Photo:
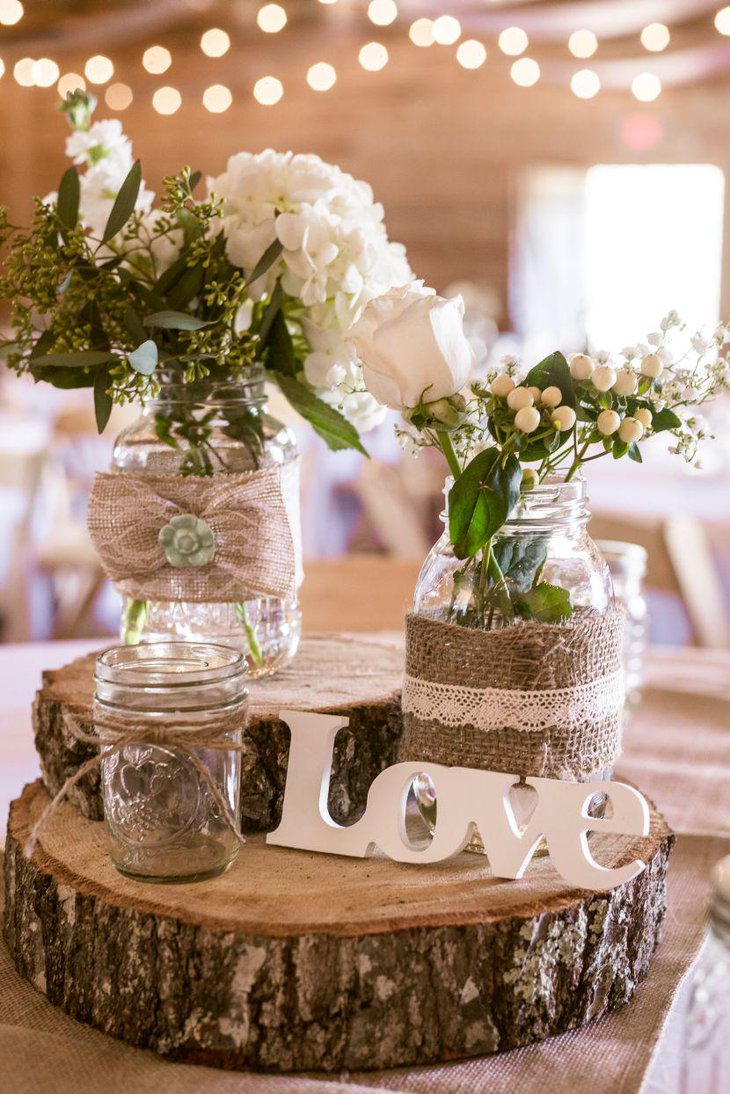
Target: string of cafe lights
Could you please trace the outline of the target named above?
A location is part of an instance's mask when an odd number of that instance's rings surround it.
[[[112,80],[116,69],[111,58],[99,53],[87,59],[83,73],[62,73],[56,61],[47,57],[37,58],[23,57],[14,63],[12,74],[19,86],[46,88],[56,85],[60,95],[91,85],[104,89],[104,102],[113,111],[125,111],[134,100],[134,92],[128,84]],[[434,18],[418,17],[408,26],[408,37],[416,48],[453,47],[456,62],[466,70],[481,69],[488,57],[487,46],[476,38],[464,38],[459,18],[447,12]],[[536,85],[542,76],[539,62],[528,54],[530,43],[527,32],[517,25],[502,29],[497,38],[497,48],[511,59],[510,77],[517,86],[527,88]],[[282,3],[263,2],[256,13],[257,29],[268,35],[278,34],[288,26],[288,14]],[[588,61],[600,49],[597,35],[589,28],[579,28],[569,35],[566,48],[575,59]],[[390,59],[386,45],[374,39],[361,45],[357,61],[367,73],[384,70]],[[269,74],[258,78],[252,88],[253,97],[261,106],[273,106],[284,97],[285,88],[279,77]],[[157,43],[144,49],[141,65],[149,75],[162,76],[174,65],[171,50]],[[659,54],[668,48],[672,35],[666,24],[655,22],[644,26],[638,38],[648,54]],[[213,60],[225,56],[231,48],[231,37],[224,29],[213,27],[202,33],[199,46],[204,55]],[[587,66],[574,72],[569,80],[572,93],[580,99],[591,99],[601,91],[600,75]],[[332,64],[324,60],[312,64],[306,72],[306,83],[315,92],[327,92],[335,86],[338,73]],[[663,90],[660,77],[648,69],[632,78],[631,91],[637,100],[647,103],[656,100]],[[367,16],[373,27],[388,28],[400,17],[397,0],[368,0]],[[202,92],[202,105],[211,113],[223,113],[233,104],[233,93],[224,84],[212,84]],[[182,95],[175,86],[162,85],[151,96],[152,107],[161,115],[172,115],[182,107]],[[25,16],[22,0],[0,0],[0,26],[14,27]],[[719,35],[730,36],[730,4],[715,13],[714,24]],[[340,0],[318,0],[322,5],[333,6]],[[5,64],[0,57],[0,78],[5,72]]]

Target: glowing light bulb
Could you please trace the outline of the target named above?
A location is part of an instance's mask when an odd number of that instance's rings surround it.
[[[526,33],[523,29],[516,27],[510,27],[502,31],[499,36],[498,41],[499,48],[506,54],[510,56],[517,56],[523,53],[527,48],[529,44],[529,40]]]
[[[669,45],[670,39],[670,32],[667,26],[661,23],[652,23],[643,28],[640,36],[642,45],[649,51],[656,52],[661,52]]]
[[[456,17],[449,15],[441,15],[433,22],[432,31],[434,41],[440,45],[450,45],[455,43],[460,37],[462,32],[460,22]]]
[[[330,90],[336,82],[337,76],[335,68],[330,64],[326,62],[319,62],[312,65],[307,72],[307,82],[312,89],[316,91],[322,92]]]
[[[271,76],[265,76],[258,80],[254,86],[253,93],[256,100],[262,105],[269,106],[274,105],[280,101],[284,93],[283,85],[278,78]]]
[[[57,89],[60,96],[65,99],[68,93],[72,93],[77,90],[86,91],[86,83],[82,75],[74,73],[63,74],[59,80],[57,85]]]
[[[114,74],[114,66],[111,60],[107,57],[103,55],[94,55],[86,63],[84,71],[87,79],[92,83],[97,84],[103,84],[108,82]]]
[[[154,45],[145,50],[142,61],[143,66],[148,73],[157,75],[163,73],[168,70],[172,63],[172,55],[168,49],[159,45]]]
[[[428,18],[419,18],[409,27],[409,36],[411,41],[417,46],[424,48],[428,47],[434,44],[433,29],[433,21]]]
[[[274,3],[268,3],[259,9],[257,16],[257,25],[264,33],[278,33],[287,25],[287,14],[284,8],[280,4]]]
[[[216,84],[209,87],[204,91],[202,100],[205,109],[212,113],[223,113],[232,105],[233,99],[232,93],[229,88],[224,85]]]
[[[634,95],[639,101],[646,102],[652,102],[661,94],[662,86],[659,77],[654,74],[646,72],[636,76],[632,82],[632,91]]]
[[[171,115],[177,112],[182,103],[182,98],[180,93],[176,88],[168,86],[163,86],[155,91],[152,100],[152,104],[155,111],[162,115]]]
[[[370,42],[363,46],[359,52],[359,63],[366,71],[379,71],[383,69],[388,62],[389,57],[388,51],[384,45],[376,42]]]
[[[212,58],[219,58],[227,53],[231,44],[229,35],[223,30],[219,28],[212,28],[203,33],[200,42],[200,47],[203,53]]]
[[[596,51],[598,47],[598,41],[594,32],[586,29],[581,29],[572,33],[568,41],[568,47],[571,53],[576,57],[583,59],[591,57]]]
[[[589,69],[582,69],[575,73],[571,79],[571,89],[576,96],[583,99],[589,99],[594,97],[599,91],[601,86],[600,79],[597,73]]]
[[[718,10],[714,21],[717,31],[723,35],[730,36],[730,6]]]
[[[133,93],[130,87],[123,83],[114,83],[107,88],[104,96],[106,105],[111,109],[117,111],[122,111],[128,108],[131,104],[133,100]]]
[[[0,24],[7,26],[11,26],[17,24],[22,18],[24,14],[24,8],[20,0],[0,0]]]
[[[52,60],[48,58],[42,58],[35,61],[31,73],[34,85],[38,87],[45,88],[53,86],[58,80],[60,76],[60,70],[58,65]]]
[[[534,85],[540,78],[540,66],[534,59],[527,57],[523,57],[513,63],[510,72],[512,80],[519,86],[524,87],[529,87]]]
[[[487,53],[486,49],[482,43],[473,39],[462,41],[457,50],[457,60],[461,66],[467,69],[476,69],[483,65],[487,57]]]
[[[16,81],[20,86],[26,87],[30,87],[34,86],[33,69],[35,63],[32,58],[25,57],[18,60],[15,64],[13,70],[13,74]]]
[[[398,15],[398,9],[395,0],[371,0],[368,7],[368,17],[370,21],[379,26],[385,26],[389,25],[395,21]]]

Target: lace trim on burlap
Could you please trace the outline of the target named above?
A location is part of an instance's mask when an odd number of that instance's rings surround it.
[[[583,610],[561,625],[524,621],[491,632],[453,625],[411,614],[406,619],[406,671],[403,696],[404,730],[399,749],[399,760],[417,760],[543,777],[583,779],[612,765],[621,752],[623,613],[614,609],[605,614]]]

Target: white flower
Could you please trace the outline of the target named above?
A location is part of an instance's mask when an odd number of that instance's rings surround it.
[[[381,404],[397,409],[417,406],[421,402],[432,402],[455,395],[467,384],[474,365],[473,352],[463,330],[464,305],[461,296],[444,300],[416,283],[407,287],[396,288],[369,303],[348,337],[354,344],[362,363],[366,387]]]
[[[109,179],[116,179],[120,186],[133,164],[132,142],[124,135],[121,123],[117,118],[94,122],[87,130],[76,130],[66,140],[66,155],[77,165],[85,165],[91,168],[103,167]]]
[[[383,207],[374,201],[371,187],[313,155],[296,155],[268,150],[258,154],[240,153],[229,158],[225,173],[209,181],[209,190],[223,201],[221,222],[229,260],[249,273],[269,247],[277,238],[284,248],[278,259],[249,289],[255,299],[270,294],[279,278],[286,293],[303,306],[297,318],[312,350],[305,360],[305,378],[322,397],[361,423],[383,416],[373,411],[373,399],[363,391],[362,371],[352,347],[346,344],[344,337],[369,301],[413,279],[403,247],[389,240],[383,222]]]
[[[653,332],[646,335],[646,339],[647,343],[652,347],[656,347],[661,345],[663,341],[663,335],[657,332]]]

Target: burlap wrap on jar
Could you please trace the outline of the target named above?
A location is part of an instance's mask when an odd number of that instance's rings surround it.
[[[239,602],[253,596],[269,596],[293,601],[303,578],[299,501],[299,460],[251,472],[217,473],[207,477],[172,475],[135,475],[127,472],[97,473],[89,499],[88,528],[104,570],[120,592],[133,598],[177,602]],[[185,514],[204,520],[213,536],[214,554],[206,565],[171,566],[160,541],[160,532],[173,517]]]
[[[622,665],[623,615],[614,608],[606,614],[585,610],[561,625],[524,621],[491,632],[457,626],[410,613],[406,620],[406,665],[403,692],[404,731],[399,751],[399,760],[419,760],[533,776],[580,780],[611,766],[620,754],[624,691]]]

